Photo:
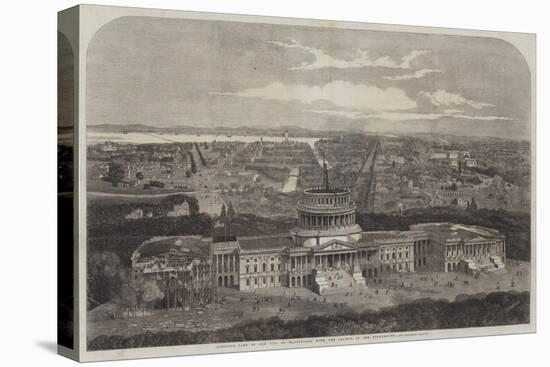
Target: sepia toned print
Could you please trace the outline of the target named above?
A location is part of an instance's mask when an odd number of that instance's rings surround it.
[[[365,336],[352,342],[371,342],[368,336],[385,335],[451,336],[499,333],[495,326],[533,326],[532,177],[532,67],[517,47],[497,37],[414,31],[328,26],[312,21],[271,22],[265,18],[159,16],[142,9],[133,15],[113,17],[90,36],[85,59],[85,186],[86,190],[85,237],[85,351],[90,352],[143,348],[211,345],[217,347],[195,351],[223,352],[224,343],[273,342],[272,348],[286,348],[285,340],[313,340],[311,345],[332,345],[325,337]],[[248,350],[270,348],[264,344]],[[196,354],[189,348],[181,354]]]

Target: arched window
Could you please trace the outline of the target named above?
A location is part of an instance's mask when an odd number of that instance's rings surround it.
[[[245,272],[248,273],[249,273],[249,265],[246,265],[245,268]]]
[[[262,266],[262,271],[265,272],[267,271],[267,267],[266,263],[263,263]]]

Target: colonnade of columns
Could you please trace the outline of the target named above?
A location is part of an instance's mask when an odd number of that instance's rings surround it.
[[[314,197],[310,196],[306,197],[302,202],[306,204],[321,205],[341,205],[346,204],[350,202],[350,198],[348,194],[344,196],[335,196],[337,197],[331,196]]]
[[[365,265],[369,264],[372,260],[371,259],[377,256],[377,250],[359,250],[357,254],[358,255],[357,262],[358,260],[358,265]]]
[[[238,254],[216,254],[215,257],[215,265],[214,263],[215,268],[218,273],[227,272],[235,272],[239,271]]]
[[[485,243],[465,244],[447,245],[447,256],[463,256],[461,255],[470,256],[478,256],[501,255],[504,253],[504,246],[502,242],[498,242],[494,243]]]
[[[318,270],[325,271],[341,269],[352,269],[356,261],[357,261],[355,253],[336,253],[334,254],[326,254],[315,255],[315,268]]]
[[[291,256],[290,259],[290,270],[294,272],[306,272],[310,270],[311,270],[310,260],[310,256],[306,255],[297,255],[295,256]]]
[[[429,253],[428,242],[428,240],[419,240],[414,242],[414,250],[415,254],[420,255]]]
[[[355,224],[355,213],[350,213],[348,214],[324,215],[300,214],[299,218],[300,226],[310,228],[342,227],[346,226],[350,226]]]

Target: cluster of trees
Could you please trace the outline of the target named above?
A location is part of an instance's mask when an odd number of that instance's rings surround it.
[[[153,203],[91,204],[88,209],[88,272],[87,277],[90,308],[109,301],[128,293],[124,288],[128,284],[124,274],[131,266],[130,256],[140,244],[154,236],[203,235],[209,235],[212,228],[212,220],[207,214],[199,213],[198,201],[193,197],[185,195],[172,195],[162,199],[159,206]],[[190,210],[190,216],[170,217],[165,216],[167,212],[183,202],[187,202]],[[146,212],[154,213],[152,218],[145,217],[140,219],[126,220],[124,216],[138,208]]]
[[[177,205],[187,202],[189,206],[190,215],[198,215],[200,210],[198,201],[195,197],[182,194],[177,194],[165,197],[160,201],[160,205],[152,202],[131,202],[112,204],[97,203],[91,202],[88,208],[88,226],[92,227],[113,224],[122,225],[129,220],[125,219],[126,215],[137,209],[141,209],[144,213],[151,212],[153,217],[163,217]]]
[[[466,210],[469,211],[476,211],[478,208],[477,204],[474,197],[471,200],[467,202]]]
[[[239,236],[247,236],[266,235],[278,233],[287,233],[292,227],[296,225],[296,222],[295,218],[282,217],[275,219],[257,216],[252,214],[240,213],[231,220],[231,231]]]
[[[112,161],[114,162],[109,162],[107,175],[103,178],[104,181],[111,182],[114,187],[118,186],[119,183],[124,180],[126,172],[122,163]]]
[[[106,223],[98,225],[88,225],[88,238],[91,240],[95,239],[140,238],[150,238],[156,236],[210,235],[213,223],[211,217],[203,212],[199,214],[194,215],[175,217],[144,218],[133,220],[124,221],[120,223]]]
[[[88,308],[89,309],[101,304],[108,302],[113,299],[116,295],[120,294],[123,283],[121,273],[122,271],[120,257],[111,251],[92,252],[87,257],[87,286]]]
[[[177,194],[175,195],[171,195],[166,197],[161,200],[160,205],[162,212],[165,213],[170,210],[176,205],[180,205],[186,202],[188,202],[190,215],[199,215],[200,207],[197,199],[194,197],[182,194]]]
[[[152,219],[150,218],[145,218],[124,222],[120,224],[109,224],[102,226],[89,226],[88,231],[90,237],[119,236],[130,236],[128,237],[145,236],[151,237],[156,236],[163,236],[189,234],[199,234],[200,231],[187,231],[187,227],[204,229],[204,227],[208,227],[209,222],[207,218],[185,217],[176,217],[174,218],[166,217]],[[185,233],[187,232],[195,232],[193,233]]]
[[[285,180],[290,172],[290,169],[287,167],[282,167],[275,165],[254,164],[256,165],[247,165],[244,170],[252,171],[256,171],[265,176],[275,181],[279,181],[280,182]]]
[[[470,167],[469,170],[473,172],[482,174],[491,177],[498,175],[502,177],[506,181],[519,186],[524,187],[528,187],[530,183],[530,168],[529,164],[524,166],[515,166],[505,171],[505,170],[494,167],[482,168],[484,167]]]
[[[137,316],[139,314],[145,314],[145,312],[153,310],[166,296],[155,279],[146,279],[141,277],[136,280],[131,280],[129,271],[125,270],[121,270],[109,277],[109,281],[102,284],[105,288],[99,292],[93,292],[97,296],[101,296],[100,301],[88,296],[88,310],[95,310],[87,314],[89,320],[98,320],[110,318]],[[88,287],[99,284],[98,277],[88,279]],[[95,309],[99,302],[105,303],[109,307],[99,307]],[[98,288],[92,288],[96,291]],[[100,273],[95,275],[103,275]]]
[[[231,223],[234,219],[236,217],[236,213],[231,200],[230,200],[226,209],[225,202],[222,206],[220,212],[219,219],[220,221],[225,222]]]
[[[114,335],[110,336],[99,336],[88,343],[88,350],[120,349],[163,346],[245,341],[352,335],[426,330],[507,325],[528,323],[530,318],[530,297],[528,292],[498,292],[487,295],[465,296],[454,302],[439,300],[424,299],[376,311],[369,310],[359,313],[351,311],[333,315],[311,316],[304,320],[294,320],[284,321],[276,317],[245,322],[223,329],[194,332],[189,331],[149,332],[131,336]]]
[[[233,223],[237,215],[237,214],[233,206],[232,201],[229,201],[227,208],[224,202],[221,208],[220,213],[217,219],[217,225],[213,229],[212,234],[214,238],[214,241],[220,241],[235,240],[238,233],[234,231]]]

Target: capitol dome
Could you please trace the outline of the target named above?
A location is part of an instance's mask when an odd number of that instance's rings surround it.
[[[291,230],[295,243],[308,247],[313,247],[321,245],[331,240],[337,239],[349,242],[354,242],[359,239],[362,228],[356,224],[355,219],[356,205],[351,199],[351,193],[349,189],[345,188],[331,188],[327,185],[324,187],[311,188],[304,190],[304,198],[298,202],[297,208],[299,225]]]

